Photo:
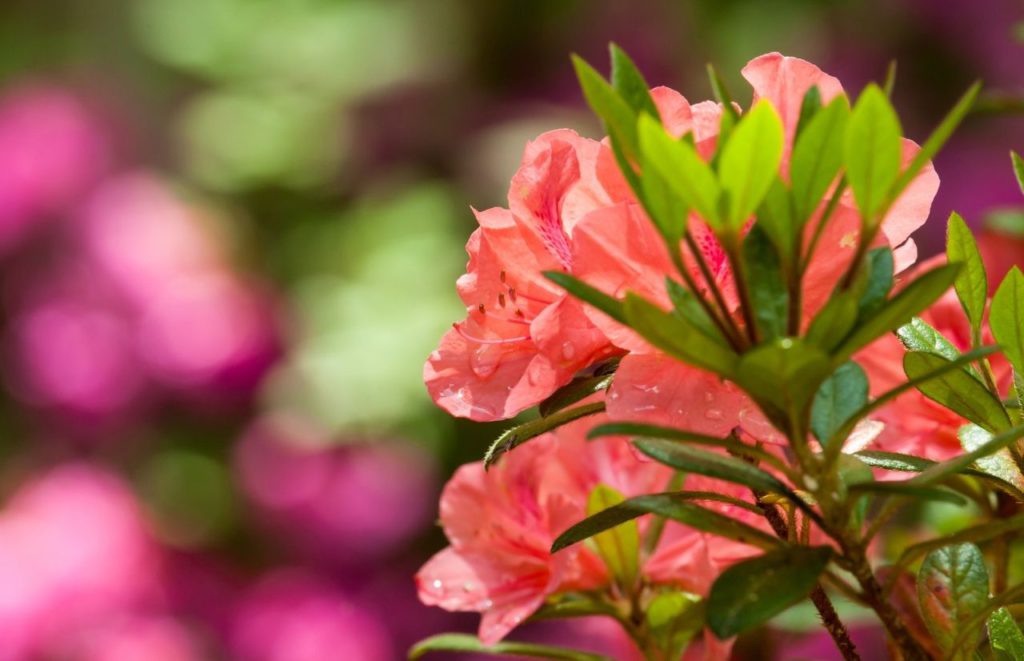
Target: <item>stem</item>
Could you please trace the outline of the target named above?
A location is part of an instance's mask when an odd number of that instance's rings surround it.
[[[844,554],[850,562],[850,569],[860,585],[867,605],[873,609],[885,627],[890,638],[900,651],[904,661],[927,661],[930,657],[921,645],[912,637],[890,601],[884,597],[880,586],[862,549],[844,543],[843,548]]]
[[[732,321],[728,308],[723,295],[718,286],[713,275],[704,259],[699,247],[696,244],[688,230],[684,235],[686,244],[698,266],[700,272],[713,296],[714,300],[721,310],[730,327],[740,339],[745,341],[739,330]]]
[[[860,657],[852,640],[849,636],[847,629],[839,617],[830,599],[819,584],[816,584],[810,595],[811,600],[819,614],[826,629],[846,661],[860,661]],[[755,491],[754,495],[759,507],[768,521],[776,535],[782,539],[788,539],[790,531],[785,521],[774,505],[767,504],[760,501],[761,494]]]
[[[718,311],[700,292],[696,283],[682,259],[678,246],[670,249],[673,261],[685,283],[699,303],[730,344],[734,350],[739,351],[744,347],[742,337],[734,325],[725,308],[723,298],[721,317]],[[720,291],[716,300],[721,298]]]
[[[727,237],[727,246],[726,251],[732,270],[744,322],[747,327],[747,334],[753,344],[757,344],[759,340],[759,332],[754,317],[741,251],[741,241],[737,235],[733,234]]]

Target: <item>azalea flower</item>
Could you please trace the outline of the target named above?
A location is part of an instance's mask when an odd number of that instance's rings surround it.
[[[781,437],[740,389],[707,372],[682,363],[659,352],[629,330],[588,305],[584,310],[615,345],[630,352],[620,362],[608,399],[608,414],[614,419],[647,421],[722,436],[739,427],[759,440],[778,441]],[[657,232],[636,203],[627,202],[590,213],[576,228],[574,257],[579,278],[612,295],[619,296],[630,290],[645,296],[667,309],[672,309],[663,282],[676,272]],[[774,53],[755,58],[742,71],[754,89],[754,102],[764,98],[773,105],[782,120],[786,138],[783,168],[785,172],[803,98],[811,86],[818,86],[823,103],[844,92],[838,81],[806,61]],[[804,312],[807,319],[821,308],[848,267],[856,248],[860,223],[851,192],[846,191],[838,205],[807,268],[804,283]],[[905,269],[916,257],[916,247],[909,235],[926,221],[939,180],[930,164],[918,175],[882,221],[880,242],[895,248],[896,270]],[[691,106],[679,94],[660,88],[652,95],[670,133],[679,134],[692,130],[698,150],[706,159],[713,150],[721,108],[716,104],[701,103]],[[722,248],[695,215],[690,219],[696,243],[733,315],[737,307],[732,273]],[[905,139],[903,159],[906,164],[917,151],[917,146]],[[821,214],[820,210],[807,228],[808,238]],[[702,281],[694,267],[694,280]]]
[[[435,402],[453,415],[481,421],[505,419],[541,401],[567,382],[580,370],[616,351],[583,311],[583,305],[541,275],[546,270],[575,272],[573,244],[576,224],[590,211],[613,204],[610,196],[597,176],[598,153],[607,148],[566,129],[544,134],[527,146],[520,169],[513,178],[508,196],[509,209],[493,208],[475,213],[479,226],[467,242],[468,270],[457,282],[458,293],[467,307],[467,317],[447,332],[424,366],[424,380]]]
[[[489,472],[479,462],[462,466],[445,488],[441,500],[441,522],[451,545],[434,556],[416,575],[421,601],[450,610],[482,612],[479,638],[487,644],[498,641],[540,607],[549,596],[559,593],[599,589],[608,585],[609,574],[600,557],[585,544],[577,544],[552,554],[549,547],[558,535],[587,516],[587,497],[598,484],[608,485],[628,497],[665,490],[673,471],[660,464],[639,459],[619,437],[586,441],[583,436],[593,419],[578,421],[529,442],[503,457]],[[668,521],[655,551],[643,561],[642,575],[650,582],[705,595],[716,576],[728,565],[757,552],[753,547],[719,538]],[[718,491],[750,500],[749,492],[740,487],[697,476],[688,477],[687,489]],[[766,529],[765,520],[735,505],[709,502],[707,506]],[[704,642],[706,658],[719,658],[730,645],[709,639]],[[640,520],[642,535],[648,521]]]

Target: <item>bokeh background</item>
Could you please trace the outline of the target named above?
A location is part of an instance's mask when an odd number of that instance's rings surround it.
[[[958,208],[973,225],[1021,204],[1006,154],[1024,148],[1024,4],[1019,0],[709,0],[703,1],[523,0],[5,0],[0,6],[0,501],[0,661],[399,660],[412,642],[433,632],[474,629],[477,619],[424,608],[417,603],[411,576],[445,542],[434,524],[439,487],[458,464],[477,459],[501,427],[454,421],[434,408],[420,383],[422,361],[460,310],[453,284],[466,262],[462,247],[474,223],[469,208],[500,205],[526,139],[564,125],[596,137],[600,129],[584,108],[567,55],[576,51],[604,69],[609,39],[629,50],[654,84],[672,84],[693,101],[711,96],[703,65],[713,60],[739,98],[749,98],[738,72],[746,60],[771,49],[813,60],[855,91],[899,60],[896,100],[909,136],[921,138],[975,77],[987,81],[986,101],[936,163],[943,182],[930,225],[918,238],[926,254],[939,249],[947,213]],[[745,658],[830,658],[808,612],[796,611],[780,621],[777,634],[738,646]],[[578,643],[619,656],[627,654],[599,622],[524,631],[525,638]]]

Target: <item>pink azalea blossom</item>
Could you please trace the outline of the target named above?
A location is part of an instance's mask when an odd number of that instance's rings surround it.
[[[613,343],[630,353],[621,360],[608,400],[608,414],[614,419],[649,421],[721,436],[738,427],[763,441],[779,437],[754,404],[734,385],[663,355],[633,333],[587,305],[584,310]],[[665,277],[675,274],[672,263],[655,229],[636,204],[626,203],[592,212],[577,225],[574,256],[578,275],[590,284],[617,297],[629,289],[646,296],[667,309],[671,306],[663,285]],[[755,100],[768,99],[782,119],[789,153],[803,97],[810,86],[818,85],[824,103],[843,92],[838,81],[807,62],[773,53],[754,59],[742,71],[753,87]],[[826,229],[805,275],[804,314],[810,316],[822,306],[852,259],[860,226],[851,193],[846,192]],[[916,256],[916,247],[908,236],[925,222],[939,181],[933,169],[927,165],[884,218],[880,241],[896,248],[897,269],[905,268]],[[693,129],[698,150],[706,157],[712,150],[717,131],[716,111],[705,104],[690,106],[679,94],[657,90],[654,97],[671,133],[681,133]],[[731,270],[720,246],[698,221],[694,226],[695,240],[734,314],[736,307]],[[909,141],[904,142],[904,161],[909,161],[918,148]],[[694,278],[701,283],[700,274],[694,269]],[[816,219],[808,227],[808,238]]]
[[[466,247],[470,257],[466,273],[458,281],[458,293],[467,307],[467,318],[447,332],[424,366],[424,380],[434,401],[453,415],[483,421],[508,418],[544,399],[569,380],[580,370],[615,350],[583,312],[583,306],[541,275],[546,270],[573,272],[575,225],[590,211],[611,204],[610,196],[597,177],[598,155],[605,147],[565,129],[544,134],[527,146],[520,169],[513,177],[509,193],[509,209],[495,208],[475,213],[480,227],[471,236]]]
[[[562,532],[585,517],[587,498],[597,484],[609,485],[628,497],[665,490],[672,472],[660,464],[639,459],[621,439],[607,438],[587,442],[583,437],[593,418],[570,424],[514,450],[487,472],[479,462],[461,467],[442,492],[441,521],[451,545],[433,557],[416,575],[420,596],[424,603],[452,610],[482,612],[479,636],[485,642],[496,642],[542,605],[547,597],[560,592],[601,588],[610,579],[600,558],[584,544],[575,545],[551,555],[550,544]],[[751,547],[717,539],[669,521],[657,550],[644,562],[644,575],[653,581],[706,595],[712,579],[726,566],[757,551]],[[716,481],[690,477],[686,488],[707,488],[747,497],[739,488]],[[722,505],[733,516],[751,518],[734,506]],[[729,646],[715,645],[708,647],[710,659]],[[767,525],[759,518],[756,525]]]

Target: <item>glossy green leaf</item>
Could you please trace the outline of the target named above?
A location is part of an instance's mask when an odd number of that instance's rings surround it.
[[[1019,440],[1024,434],[1024,424],[995,435],[991,440],[971,451],[942,462],[937,463],[924,471],[911,481],[917,484],[930,484],[941,480],[948,476],[966,469],[979,459],[993,454]]]
[[[600,555],[611,575],[624,590],[631,590],[637,578],[639,570],[639,550],[640,542],[638,528],[635,520],[630,520],[595,535],[593,539]],[[591,516],[621,503],[625,500],[622,494],[611,487],[603,484],[598,484],[590,493],[587,503],[587,515]]]
[[[656,119],[660,116],[650,93],[650,88],[643,76],[629,56],[617,45],[613,43],[610,47],[611,59],[611,85],[636,113],[646,112]]]
[[[911,321],[896,330],[897,337],[908,351],[914,351],[930,353],[943,357],[949,360],[954,360],[960,356],[960,352],[938,331],[918,317],[914,317]]]
[[[615,361],[602,368],[599,368],[593,376],[583,376],[575,378],[568,384],[559,389],[538,405],[538,412],[541,417],[545,417],[571,406],[596,393],[607,390],[610,386],[614,378],[614,372],[619,361]]]
[[[943,265],[927,272],[915,279],[899,293],[861,321],[837,351],[838,356],[845,359],[874,340],[908,322],[911,318],[930,306],[952,285],[959,267],[955,265]]]
[[[723,191],[728,195],[728,223],[732,232],[739,232],[760,204],[778,173],[783,151],[783,129],[781,120],[773,107],[769,102],[763,100],[758,102],[738,123],[722,152],[719,174]]]
[[[841,94],[816,114],[796,140],[790,164],[790,173],[795,210],[800,223],[806,222],[820,205],[825,194],[835,182],[843,163],[843,150],[846,126],[850,113],[846,97]]]
[[[607,656],[546,645],[509,641],[504,641],[491,645],[485,645],[473,635],[448,633],[433,636],[418,643],[410,649],[409,656],[410,661],[414,661],[434,652],[449,652],[496,656],[523,657],[561,661],[615,661]]]
[[[1016,179],[1022,193],[1024,193],[1024,161],[1018,153],[1014,151],[1011,151],[1011,160]]]
[[[861,451],[854,455],[870,466],[898,472],[923,472],[935,466],[938,462],[905,454],[880,451]],[[1013,484],[988,473],[963,466],[956,474],[962,474],[977,478],[987,483],[994,488],[1004,492],[1019,500],[1024,501],[1024,492]]]
[[[1006,447],[997,452],[978,459],[975,463],[980,470],[999,478],[1013,485],[1019,489],[1024,489],[1024,476]],[[958,437],[964,450],[968,452],[976,450],[992,440],[993,436],[990,432],[974,424],[968,424],[961,427],[958,431]]]
[[[921,146],[907,167],[900,175],[889,194],[890,201],[897,198],[923,169],[936,155],[971,109],[981,89],[981,82],[975,82],[963,95]]]
[[[623,150],[624,155],[630,160],[635,160],[638,154],[638,146],[636,122],[636,114],[628,103],[602,75],[581,58],[573,55],[572,60],[577,76],[587,102],[595,113],[603,122],[610,138]]]
[[[798,141],[810,122],[822,110],[822,103],[820,91],[817,85],[813,85],[806,92],[801,102],[801,107],[796,129],[794,135],[794,140]]]
[[[919,605],[927,627],[940,648],[947,652],[951,651],[955,640],[970,617],[985,606],[989,595],[989,579],[983,556],[974,544],[965,543],[945,547],[932,552],[925,559],[919,572],[917,585]],[[965,648],[973,651],[980,639],[981,631],[968,632]],[[956,659],[968,659],[968,653],[952,657]]]
[[[853,108],[847,124],[844,145],[844,161],[846,169],[846,176],[861,214],[868,221],[875,222],[874,216],[881,210],[898,176],[901,162],[901,128],[897,115],[882,90],[872,83],[861,94]]]
[[[748,352],[741,357],[736,373],[735,382],[758,400],[768,402],[784,411],[801,411],[810,406],[811,401],[820,386],[831,370],[831,363],[827,355],[819,349],[795,339],[786,338],[769,344],[764,344]]]
[[[717,180],[709,165],[702,160],[692,145],[684,141],[674,139],[658,121],[645,114],[640,116],[637,130],[645,167],[653,168],[681,198],[686,206],[696,211],[714,228],[720,225],[718,208],[721,190]]]
[[[632,498],[595,514],[572,526],[557,537],[550,550],[554,553],[645,514],[656,514],[698,530],[762,548],[776,548],[781,542],[776,537],[733,518],[696,504],[695,500],[703,499],[684,492],[645,495]]]
[[[989,325],[996,340],[1001,346],[1004,354],[1018,372],[1024,372],[1024,275],[1015,265],[1007,274],[993,297],[989,313]]]
[[[893,252],[887,246],[870,250],[865,261],[864,281],[858,305],[858,318],[862,320],[867,319],[885,303],[893,286],[894,276]]]
[[[649,631],[660,649],[667,652],[666,658],[674,659],[679,658],[692,638],[704,628],[704,602],[699,595],[675,590],[670,590],[656,595],[647,606],[645,615]]]
[[[708,338],[704,333],[681,316],[664,311],[656,305],[632,293],[627,293],[623,306],[625,314],[626,323],[653,345],[679,360],[703,369],[711,371],[724,377],[728,377],[734,373],[738,357],[732,350]]]
[[[957,213],[953,212],[949,218],[947,226],[946,254],[949,262],[963,265],[954,283],[958,298],[970,322],[976,336],[980,337],[980,330],[983,322],[988,290],[987,278],[984,264],[973,235],[965,222]]]
[[[485,468],[489,468],[506,453],[534,438],[575,420],[604,411],[606,406],[603,400],[584,404],[574,408],[560,410],[547,416],[521,424],[502,433],[491,445],[485,454],[484,461]]]
[[[654,167],[646,169],[641,178],[642,200],[644,207],[652,221],[669,246],[678,244],[686,230],[688,221],[689,208],[683,199],[677,192]]]
[[[736,563],[724,571],[712,585],[706,604],[706,617],[709,628],[719,639],[726,639],[757,627],[805,597],[813,590],[831,558],[831,549],[823,547],[789,546],[763,555]]]
[[[754,319],[762,340],[773,340],[785,335],[788,311],[788,291],[777,250],[764,230],[756,223],[744,238],[742,246],[742,256],[745,266],[744,270],[751,303],[754,309]]]
[[[987,625],[990,642],[996,661],[1018,661],[1024,658],[1024,635],[1008,610],[1004,608],[999,608],[988,618]]]
[[[862,407],[868,402],[868,380],[862,368],[856,362],[850,361],[840,366],[822,383],[813,400],[811,419],[811,430],[815,437],[823,444],[831,440],[836,432]]]
[[[962,496],[950,490],[936,487],[919,486],[900,481],[879,481],[855,484],[849,487],[850,492],[856,494],[860,493],[890,496],[897,496],[951,503],[955,505],[965,505],[968,501]]]
[[[964,370],[953,370],[918,386],[918,390],[927,397],[990,431],[999,432],[1009,429],[1011,422],[1000,400],[996,397],[976,378]],[[904,355],[904,370],[909,379],[913,379],[919,377],[948,363],[948,359],[931,353],[912,351]]]
[[[688,323],[701,332],[709,339],[727,348],[728,343],[708,315],[705,309],[698,301],[694,294],[674,279],[666,277],[666,290],[673,305],[675,314],[681,317]]]
[[[1014,516],[989,521],[963,529],[951,534],[917,543],[906,547],[900,555],[897,566],[906,567],[916,559],[931,552],[947,547],[967,543],[983,543],[996,538],[1021,531],[1024,527],[1024,515],[1019,514]]]
[[[642,453],[661,463],[681,471],[702,475],[743,485],[758,491],[783,495],[805,510],[805,505],[786,485],[769,473],[741,459],[701,450],[668,440],[654,439],[634,440],[634,446]]]
[[[789,190],[780,177],[776,177],[769,189],[758,211],[758,217],[756,227],[760,228],[767,234],[778,251],[783,263],[787,265],[794,263],[796,258],[795,252],[799,247],[799,232],[792,201],[792,197]]]
[[[623,304],[620,300],[608,295],[567,273],[559,271],[546,271],[542,274],[550,280],[564,289],[576,298],[591,305],[615,320],[625,324],[626,320]]]

